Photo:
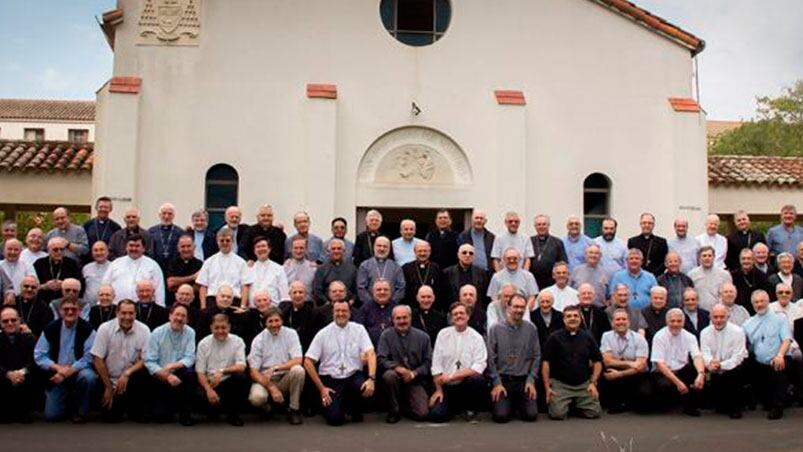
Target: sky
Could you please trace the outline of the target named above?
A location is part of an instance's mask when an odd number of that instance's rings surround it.
[[[705,40],[708,46],[698,57],[700,84],[700,100],[710,119],[733,120],[754,118],[757,96],[776,96],[803,76],[803,0],[632,0],[639,5]],[[0,98],[94,99],[94,92],[110,77],[113,56],[95,19],[104,12],[115,8],[116,0],[0,0]],[[581,1],[577,0],[537,0],[542,1]]]

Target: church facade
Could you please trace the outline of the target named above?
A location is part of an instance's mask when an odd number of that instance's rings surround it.
[[[114,52],[113,78],[98,91],[93,194],[110,196],[117,201],[115,213],[121,215],[126,205],[141,207],[144,218],[154,217],[160,204],[169,200],[177,206],[177,218],[188,218],[193,210],[206,206],[217,222],[226,205],[241,205],[246,222],[252,222],[258,205],[272,204],[280,221],[288,225],[297,209],[310,212],[313,232],[328,237],[328,220],[341,215],[358,228],[363,210],[376,207],[411,215],[443,206],[461,212],[477,206],[488,211],[489,227],[499,231],[505,211],[519,211],[529,233],[535,213],[549,213],[556,233],[563,235],[563,220],[570,214],[583,215],[590,235],[605,214],[620,219],[620,235],[636,234],[640,212],[655,213],[658,233],[668,233],[675,216],[689,217],[691,230],[700,230],[707,208],[705,115],[695,100],[695,56],[705,47],[701,39],[623,0],[511,0],[498,4],[481,0],[301,0],[286,2],[271,0],[120,0],[117,9],[104,14],[102,27]]]

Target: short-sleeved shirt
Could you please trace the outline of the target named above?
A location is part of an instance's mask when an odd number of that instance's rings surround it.
[[[489,284],[487,294],[490,298],[495,299],[499,291],[505,284],[512,284],[520,291],[524,293],[527,297],[536,295],[539,289],[532,273],[519,268],[514,272],[509,271],[507,267],[494,274]]]
[[[491,257],[497,259],[501,259],[506,249],[511,248],[517,249],[521,255],[518,266],[522,269],[526,260],[535,256],[530,238],[520,232],[512,234],[507,230],[496,236],[493,245],[491,253]]]
[[[246,360],[245,355],[245,345],[243,340],[239,336],[229,333],[225,340],[221,341],[216,339],[214,335],[210,334],[198,343],[195,365],[196,372],[199,374],[211,374],[216,371],[232,366],[239,363],[245,364]],[[223,375],[222,380],[228,379],[229,375]]]
[[[344,379],[363,369],[362,354],[374,349],[367,332],[363,326],[353,322],[349,322],[343,327],[338,326],[336,322],[332,322],[316,334],[306,353],[307,357],[319,362],[319,374],[339,379]]]
[[[601,341],[600,349],[601,353],[611,353],[614,358],[620,360],[633,361],[639,358],[649,358],[649,347],[645,338],[630,329],[628,329],[625,335],[621,335],[614,331],[608,331],[603,334]]]
[[[552,334],[547,341],[543,353],[543,361],[549,362],[550,372],[550,377],[568,385],[580,385],[589,380],[591,376],[590,362],[602,362],[602,356],[595,340],[587,330],[579,330],[573,333],[563,329]]]
[[[657,281],[654,275],[646,270],[642,270],[636,275],[631,274],[629,270],[625,269],[618,272],[613,276],[609,286],[609,297],[612,296],[617,285],[621,283],[627,285],[630,290],[631,296],[630,305],[638,309],[642,309],[650,303],[650,290],[657,285]]]
[[[260,372],[274,366],[280,365],[294,358],[301,358],[303,355],[299,337],[296,331],[283,325],[275,336],[267,328],[262,330],[252,341],[251,348],[248,358],[248,363],[251,368],[256,369]]]
[[[751,350],[755,356],[756,361],[762,364],[769,364],[779,351],[783,341],[792,339],[786,317],[777,314],[768,309],[766,313],[762,315],[755,315],[750,318],[742,325],[748,340]]]
[[[207,287],[207,296],[215,296],[222,285],[229,285],[232,289],[235,298],[240,298],[242,287],[252,282],[252,275],[245,260],[233,252],[226,254],[218,252],[205,261],[196,280],[197,284]]]
[[[685,330],[681,330],[678,334],[672,334],[670,327],[664,327],[653,337],[652,346],[651,362],[656,363],[662,362],[668,366],[673,372],[681,369],[689,363],[689,358],[701,357],[701,353],[695,336],[691,333]],[[653,368],[654,372],[658,368]]]
[[[138,360],[143,359],[150,334],[150,330],[144,323],[135,320],[130,330],[126,332],[120,327],[118,319],[114,318],[100,325],[98,329],[90,354],[104,360],[107,369],[112,382],[116,382],[120,375],[128,368],[135,364]]]

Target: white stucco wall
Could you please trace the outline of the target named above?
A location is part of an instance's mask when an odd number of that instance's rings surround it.
[[[500,229],[503,212],[514,208],[523,214],[528,232],[532,231],[531,218],[540,211],[552,215],[555,232],[563,236],[565,216],[582,212],[582,181],[589,173],[603,172],[613,180],[612,214],[620,219],[620,236],[636,233],[639,213],[648,210],[656,213],[659,233],[667,234],[678,211],[690,218],[693,230],[699,228],[708,202],[705,186],[705,127],[703,114],[676,113],[666,98],[692,96],[692,60],[688,50],[587,0],[511,0],[501,3],[473,0],[454,1],[451,23],[446,35],[431,47],[413,48],[396,41],[381,26],[377,3],[357,0],[280,2],[271,0],[203,1],[199,47],[135,46],[142,0],[122,0],[126,20],[116,30],[114,76],[142,76],[140,95],[100,92],[98,108],[99,134],[94,193],[129,199],[143,209],[144,223],[155,222],[158,205],[167,200],[176,203],[180,220],[204,202],[204,172],[215,163],[227,163],[238,169],[244,219],[252,223],[257,205],[273,203],[279,219],[287,225],[296,209],[311,211],[314,232],[328,236],[328,220],[336,214],[353,221],[358,193],[357,168],[368,147],[384,133],[405,126],[422,126],[442,132],[461,148],[471,165],[474,184],[463,189],[387,189],[387,207],[484,207],[489,213],[491,229]],[[338,100],[308,99],[305,94],[306,83],[333,83],[338,85]],[[524,90],[526,107],[496,104],[494,89]],[[409,109],[413,100],[423,109],[414,117]]]
[[[0,139],[9,140],[20,140],[24,139],[24,130],[30,128],[40,128],[45,129],[45,140],[52,141],[67,141],[69,136],[68,131],[71,129],[84,129],[88,130],[88,142],[95,142],[95,126],[94,122],[58,122],[44,121],[36,122],[6,121],[0,120]]]
[[[723,214],[732,214],[740,209],[748,212],[753,215],[778,215],[782,206],[789,204],[796,205],[800,210],[803,205],[803,190],[798,188],[758,186],[710,186],[709,191],[709,201],[712,212]]]

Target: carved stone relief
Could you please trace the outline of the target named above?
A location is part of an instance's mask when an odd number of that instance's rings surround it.
[[[145,0],[145,4],[139,18],[139,45],[162,45],[195,46],[199,44],[201,0]]]

